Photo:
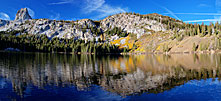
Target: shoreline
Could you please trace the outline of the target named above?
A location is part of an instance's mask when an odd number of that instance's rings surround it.
[[[142,52],[128,53],[120,53],[123,54],[163,54],[167,55],[176,54],[221,54],[221,50],[215,50],[217,51],[211,50],[213,51],[199,51],[185,52]]]
[[[157,55],[157,54],[161,55],[160,54],[168,55],[179,54],[221,54],[221,50],[219,50],[213,51],[215,50],[209,51],[200,51],[184,52],[137,52],[129,53],[131,52],[125,53],[96,53],[98,54],[92,53],[83,53],[77,52],[79,53],[69,52],[36,52],[20,51],[10,51],[0,50],[0,52],[6,52],[21,53],[43,53],[58,54],[70,54],[74,55],[72,54],[77,55],[142,55],[153,54]]]

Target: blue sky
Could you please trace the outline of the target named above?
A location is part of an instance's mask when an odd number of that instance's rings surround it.
[[[134,12],[142,14],[157,13],[175,18],[181,20],[185,22],[193,23],[195,22],[200,23],[203,21],[206,23],[220,21],[221,13],[221,0],[2,0],[0,4],[0,19],[14,20],[16,12],[20,9],[25,7],[29,9],[30,14],[34,19],[43,18],[53,19],[60,20],[72,20],[88,18],[92,19],[97,20],[101,19],[110,15],[122,12]]]

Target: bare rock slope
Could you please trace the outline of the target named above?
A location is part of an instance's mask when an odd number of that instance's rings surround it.
[[[114,27],[118,27],[125,31],[125,32],[137,34],[138,39],[141,35],[147,34],[151,34],[150,30],[151,31],[165,31],[167,26],[161,23],[160,23],[155,20],[146,18],[139,16],[131,14],[128,14],[124,13],[111,16],[99,21],[95,21],[88,19],[84,19],[77,21],[68,21],[60,20],[60,21],[45,19],[32,19],[28,12],[28,8],[23,8],[17,12],[15,20],[13,21],[0,20],[0,31],[5,31],[22,30],[25,32],[24,33],[40,35],[40,34],[44,34],[48,36],[50,38],[57,37],[62,38],[66,38],[71,39],[69,38],[88,40],[93,40],[94,37],[98,36],[93,30],[99,31],[100,33],[104,33],[109,30],[113,29]]]
[[[32,19],[28,12],[28,9],[27,8],[23,8],[21,9],[17,12],[15,20],[18,21],[16,20],[20,20],[20,21]]]

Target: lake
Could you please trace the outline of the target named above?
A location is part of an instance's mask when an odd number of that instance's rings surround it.
[[[0,100],[33,100],[31,101],[39,100],[43,101],[54,100],[72,100],[76,101],[101,100],[157,100],[161,101],[164,100],[221,100],[221,54],[191,54],[155,55],[151,54],[145,55],[130,55],[126,56],[114,55],[104,55],[100,56],[92,55],[80,55],[60,54],[38,53],[0,52]]]

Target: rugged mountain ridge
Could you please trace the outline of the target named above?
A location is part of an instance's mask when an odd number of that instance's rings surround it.
[[[95,35],[92,30],[99,30],[101,34],[106,32],[104,31],[110,30],[116,27],[120,28],[124,31],[128,33],[132,33],[137,34],[138,39],[142,35],[146,34],[150,34],[152,29],[152,31],[165,31],[166,29],[166,25],[158,22],[155,20],[149,19],[139,16],[131,14],[125,13],[118,14],[111,16],[99,21],[95,21],[88,19],[84,19],[77,21],[68,21],[60,20],[60,21],[45,19],[32,19],[28,12],[27,8],[22,9],[17,12],[15,20],[13,21],[0,20],[0,31],[24,30],[24,33],[33,34],[44,34],[51,38],[53,37],[66,38],[70,39],[71,38],[87,40],[91,40],[95,37],[100,35]]]
[[[170,17],[161,15],[154,13],[152,14],[142,15],[135,13],[122,13],[113,15],[105,18],[104,20],[94,21],[90,19],[85,19],[73,21],[56,20],[44,19],[32,19],[29,14],[27,8],[23,8],[17,12],[15,20],[11,21],[4,20],[0,20],[0,31],[2,34],[1,42],[9,42],[10,44],[1,48],[8,48],[6,47],[16,46],[20,48],[20,45],[30,44],[34,47],[38,50],[42,50],[52,52],[59,47],[60,51],[77,52],[95,52],[97,48],[99,51],[103,50],[103,53],[108,52],[113,54],[113,50],[120,52],[135,52],[142,53],[146,52],[153,53],[182,53],[205,52],[220,52],[221,48],[221,24],[217,22],[218,23],[208,25],[200,24],[190,24],[174,19]],[[25,35],[21,38],[15,38],[19,35]],[[8,39],[13,39],[17,41],[7,40],[7,36],[11,37]],[[45,42],[42,40],[46,37]],[[33,42],[33,39],[38,42]],[[30,37],[34,36],[34,39]],[[26,41],[20,41],[26,39]],[[42,36],[40,37],[35,37],[36,36]],[[16,42],[19,41],[20,43]]]

